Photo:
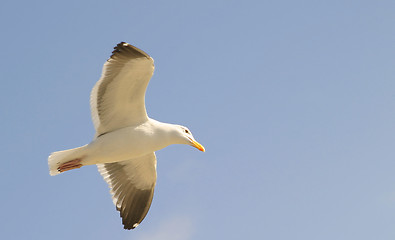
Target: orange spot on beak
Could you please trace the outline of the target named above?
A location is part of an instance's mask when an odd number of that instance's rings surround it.
[[[205,149],[201,144],[194,140],[191,140],[191,142],[193,145],[195,147],[200,150],[200,151],[205,152]]]

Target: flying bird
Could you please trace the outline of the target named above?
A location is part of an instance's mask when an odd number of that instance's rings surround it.
[[[156,182],[156,159],[155,152],[171,144],[185,144],[193,146],[204,152],[205,148],[195,140],[190,130],[184,126],[160,122],[148,117],[145,106],[145,92],[154,70],[154,60],[145,52],[125,42],[120,42],[114,49],[111,56],[104,64],[101,77],[92,89],[90,97],[91,114],[96,133],[93,140],[89,144],[76,148],[52,153],[48,159],[50,175],[55,175],[84,166],[96,164],[100,173],[109,186],[113,201],[120,214],[125,229],[132,229],[138,226],[145,217],[150,207],[153,197],[154,189]]]

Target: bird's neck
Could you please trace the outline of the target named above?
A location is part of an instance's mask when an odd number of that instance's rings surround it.
[[[175,144],[180,144],[181,142],[177,134],[177,125],[166,123],[161,122],[151,119],[150,120],[150,125],[153,126],[149,129],[155,129],[155,131],[153,131],[155,135],[153,140],[154,140],[159,149],[161,149],[170,145]]]

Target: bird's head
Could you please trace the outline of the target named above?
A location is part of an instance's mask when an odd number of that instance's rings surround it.
[[[181,144],[185,144],[190,145],[197,148],[198,149],[203,152],[205,152],[205,148],[199,143],[195,140],[190,130],[187,128],[183,126],[177,125],[176,131],[177,137]]]

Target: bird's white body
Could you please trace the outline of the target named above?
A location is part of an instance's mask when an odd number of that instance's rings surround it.
[[[117,162],[140,157],[166,147],[166,146],[179,143],[176,138],[172,138],[170,124],[164,123],[151,119],[137,126],[132,126],[119,129],[99,136],[90,143],[79,148],[67,157],[58,163],[66,162],[75,158],[80,158],[83,166],[96,164]],[[53,175],[59,174],[54,168]],[[150,144],[146,144],[148,141]]]
[[[167,124],[150,119],[148,121],[140,125],[127,127],[110,132],[100,136],[86,146],[87,157],[82,159],[82,165],[89,165],[101,163],[106,163],[117,162],[130,159],[137,158],[161,149],[169,145],[174,143],[165,128],[164,128]],[[145,144],[149,141],[149,145]]]

